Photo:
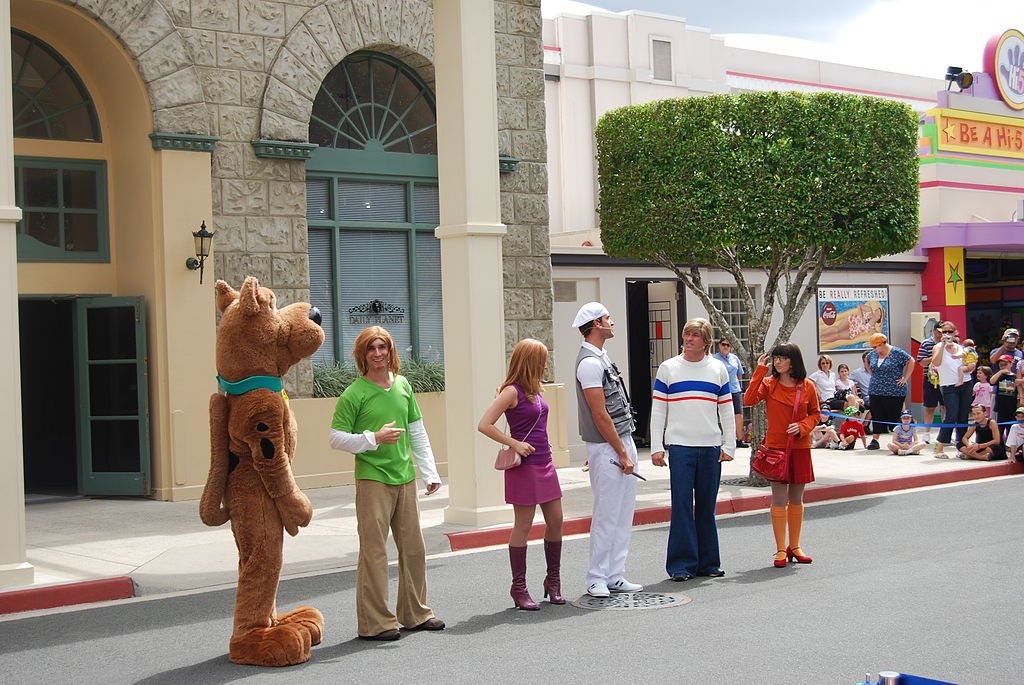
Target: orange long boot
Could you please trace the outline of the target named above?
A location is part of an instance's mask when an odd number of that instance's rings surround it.
[[[804,506],[801,504],[790,504],[788,510],[788,518],[789,538],[790,544],[786,551],[788,560],[794,560],[798,563],[803,564],[807,564],[812,563],[813,559],[805,555],[800,546],[800,540],[804,511]]]
[[[786,506],[771,506],[770,511],[773,533],[775,538],[777,550],[773,563],[776,568],[784,568],[787,564],[786,537],[787,515],[787,510]]]

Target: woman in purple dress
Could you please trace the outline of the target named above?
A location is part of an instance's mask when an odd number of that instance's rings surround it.
[[[526,582],[526,564],[528,536],[533,523],[536,506],[540,505],[546,525],[544,544],[547,572],[543,587],[552,604],[564,604],[565,600],[560,591],[560,566],[563,515],[561,500],[562,494],[552,457],[547,431],[548,405],[542,397],[542,380],[547,367],[548,351],[544,344],[534,339],[525,339],[518,342],[512,353],[506,378],[499,389],[498,395],[485,412],[478,425],[478,430],[491,439],[515,450],[522,459],[521,465],[505,471],[505,500],[514,507],[514,523],[509,542],[509,554],[512,577],[511,595],[518,609],[535,610],[540,608],[529,594]],[[495,424],[504,412],[510,430],[504,434]]]

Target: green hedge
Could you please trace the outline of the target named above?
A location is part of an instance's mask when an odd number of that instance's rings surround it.
[[[339,396],[357,377],[357,371],[353,363],[313,363],[314,384],[313,396],[318,398]],[[408,379],[414,392],[442,392],[445,388],[444,366],[438,362],[411,359],[403,362],[400,373]]]

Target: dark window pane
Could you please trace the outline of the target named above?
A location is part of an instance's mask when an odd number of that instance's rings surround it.
[[[397,75],[397,70],[393,65],[375,59],[372,63],[373,79],[372,101],[380,106],[373,109],[373,132],[375,138],[379,138],[385,131],[383,126],[392,85]]]
[[[436,129],[432,128],[417,135],[413,139],[413,151],[418,154],[424,154],[437,155]]]
[[[344,82],[348,91],[348,101],[340,103],[349,107],[372,101],[369,89],[369,60],[364,56],[342,62],[343,68],[347,71],[348,81]]]
[[[97,223],[97,216],[93,214],[70,214],[65,214],[65,250],[79,252],[96,252],[99,248],[99,233]]]
[[[400,115],[404,113],[409,107],[420,95],[422,91],[418,85],[411,79],[407,76],[403,74],[400,78],[392,104],[392,109]]]
[[[141,471],[141,463],[139,429],[138,421],[91,421],[91,432],[92,471],[97,472],[124,472],[131,473]]]
[[[98,131],[91,108],[86,102],[74,108],[64,112],[62,117],[67,135],[70,140],[99,141]]]
[[[314,143],[322,147],[332,147],[334,139],[334,131],[318,121],[311,121],[309,132],[309,142]],[[314,104],[314,115],[317,115],[316,108]]]
[[[135,310],[131,307],[110,307],[112,308],[92,309],[88,311],[88,360],[107,360],[134,359],[136,355],[135,328]]]
[[[90,413],[93,417],[101,416],[137,416],[139,411],[138,398],[137,371],[135,363],[91,365],[89,369]]]
[[[411,133],[415,133],[419,131],[436,125],[436,117],[434,112],[429,103],[425,99],[421,98],[413,107],[404,120],[404,124],[407,130]]]
[[[15,122],[14,129],[16,137],[41,138],[50,138],[49,129],[45,115],[43,111],[33,104],[21,113],[17,118]]]
[[[58,187],[58,171],[54,169],[25,168],[23,173],[25,186],[24,195],[24,204],[29,207],[52,208],[59,208]]]
[[[91,170],[63,170],[63,207],[68,208],[80,208],[95,209],[97,205],[97,193],[96,172]]]
[[[34,238],[47,245],[56,247],[60,245],[59,217],[58,213],[38,212],[25,212],[25,234]]]

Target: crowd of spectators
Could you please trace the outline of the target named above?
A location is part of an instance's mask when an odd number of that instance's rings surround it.
[[[944,320],[935,326],[932,336],[922,341],[915,358],[902,348],[892,345],[885,334],[876,333],[868,340],[871,349],[863,352],[856,367],[836,362],[829,354],[819,354],[815,370],[807,375],[817,391],[821,414],[811,436],[812,447],[845,450],[882,448],[879,439],[883,434],[893,433],[887,448],[895,455],[919,454],[929,447],[934,457],[990,460],[1007,458],[1024,462],[1024,353],[1019,330],[1008,326],[988,356],[989,366],[978,352],[974,339],[962,338],[956,324]],[[923,370],[923,417],[918,423],[910,411],[910,380],[917,365]],[[726,339],[721,339],[717,356],[730,369],[730,382],[738,386],[745,370]],[[749,430],[737,409],[737,435],[741,440]],[[743,396],[730,385],[735,397]]]
[[[915,359],[905,350],[890,343],[885,335],[878,332],[869,339],[870,350],[862,353],[859,366],[852,370],[844,362],[837,365],[828,353],[818,356],[816,370],[807,375],[817,390],[821,413],[812,435],[812,445],[817,448],[878,450],[881,435],[892,432],[892,438],[887,447],[894,455],[919,454],[929,446],[934,457],[990,460],[1008,458],[1024,461],[1024,358],[1019,330],[1008,326],[986,360],[979,356],[974,340],[962,336],[954,322],[944,321],[935,326],[933,335],[922,342]],[[909,410],[910,380],[916,365],[923,369],[923,420],[917,423]]]

